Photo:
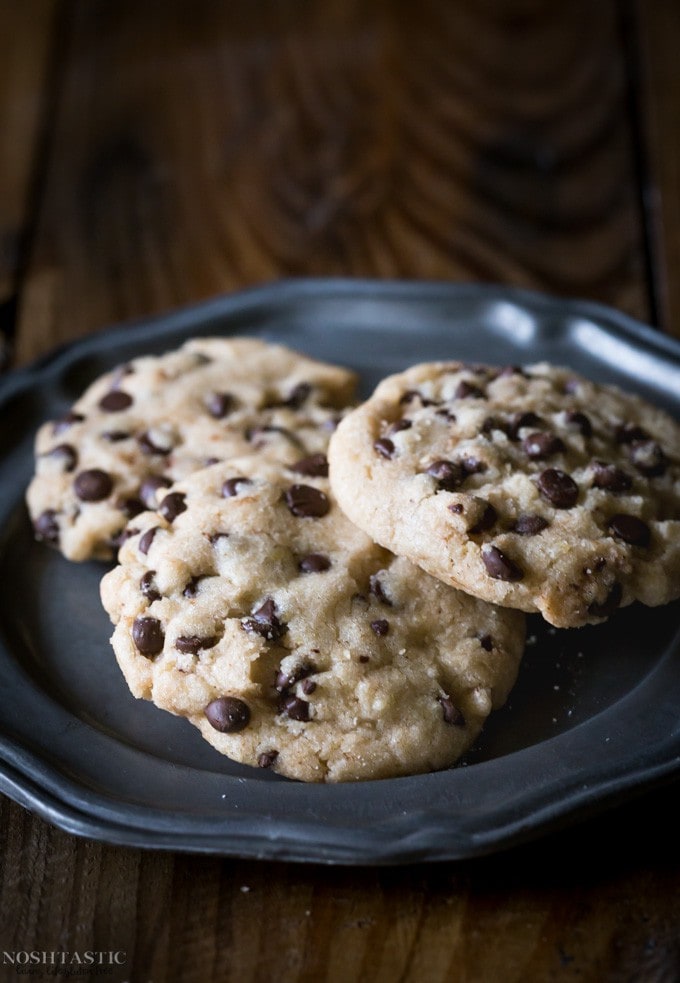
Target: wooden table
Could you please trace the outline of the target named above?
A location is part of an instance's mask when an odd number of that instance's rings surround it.
[[[604,301],[676,335],[680,332],[680,7],[676,1],[419,0],[250,0],[138,3],[128,0],[6,0],[0,6],[0,320],[17,366],[68,339],[236,288],[289,275],[349,275],[502,282]],[[205,858],[117,848],[68,836],[5,799],[0,802],[0,950],[122,950],[126,961],[108,979],[144,981],[458,981],[672,981],[680,979],[680,867],[676,784],[530,846],[480,860],[397,869],[330,868]]]

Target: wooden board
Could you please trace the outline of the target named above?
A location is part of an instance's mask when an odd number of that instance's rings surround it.
[[[405,983],[568,981],[640,980],[649,983],[676,979],[680,958],[677,928],[680,918],[680,855],[677,844],[677,810],[669,793],[657,793],[573,830],[509,853],[465,863],[395,869],[331,868],[212,859],[115,848],[73,839],[5,801],[0,801],[0,849],[5,859],[0,880],[0,950],[51,949],[124,951],[126,964],[107,978],[202,983],[208,980],[307,983],[311,981]]]
[[[28,0],[20,4],[4,3],[0,11],[2,27],[0,31],[0,132],[3,136],[0,160],[0,372],[9,360],[8,343],[14,332],[17,302],[21,278],[26,262],[26,248],[31,236],[34,217],[34,193],[41,176],[40,162],[48,108],[52,45],[56,28],[56,0]]]
[[[336,274],[499,281],[603,300],[645,318],[644,249],[631,157],[625,83],[615,4],[580,2],[561,8],[547,2],[465,4],[428,0],[414,8],[410,2],[280,3],[250,0],[221,5],[141,4],[123,1],[69,3],[59,95],[46,151],[45,175],[19,325],[20,357],[118,320],[158,311],[226,290],[282,276]]]
[[[659,321],[665,331],[680,337],[680,144],[678,138],[680,131],[680,65],[678,59],[677,39],[680,35],[680,5],[670,0],[650,4],[637,0],[629,21],[634,42],[631,52],[631,82],[639,115],[641,190],[646,212],[646,224],[650,257],[650,279]]]

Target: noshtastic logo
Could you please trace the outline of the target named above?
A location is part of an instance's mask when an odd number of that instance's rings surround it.
[[[19,950],[11,951],[3,950],[2,955],[2,965],[15,967],[18,973],[29,974],[41,967],[50,975],[61,975],[68,976],[83,975],[92,973],[106,975],[115,966],[123,966],[128,959],[125,950],[90,950],[78,951],[56,950]]]

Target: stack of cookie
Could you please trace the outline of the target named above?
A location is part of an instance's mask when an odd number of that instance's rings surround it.
[[[348,371],[254,339],[195,340],[164,356],[140,358],[95,382],[62,420],[44,425],[37,437],[37,466],[27,497],[37,537],[75,560],[118,554],[118,565],[103,577],[100,596],[115,626],[111,644],[132,694],[189,719],[219,751],[239,761],[306,781],[344,781],[411,774],[448,767],[474,742],[491,710],[503,704],[515,680],[524,645],[524,611],[537,611],[559,628],[599,621],[635,599],[658,605],[680,595],[680,429],[668,416],[641,401],[546,365],[503,369],[448,363],[421,365],[384,381],[363,405],[353,406],[356,378]]]

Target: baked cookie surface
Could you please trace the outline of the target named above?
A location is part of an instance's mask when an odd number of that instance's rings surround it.
[[[490,711],[503,703],[515,679],[524,644],[524,615],[486,604],[444,584],[378,546],[347,520],[331,496],[325,459],[320,455],[288,466],[253,456],[206,468],[173,486],[156,511],[137,516],[119,553],[119,565],[102,579],[101,599],[115,626],[111,644],[131,692],[191,721],[215,748],[232,759],[305,781],[340,781],[389,777],[440,769],[453,763],[473,742]]]
[[[568,627],[603,621],[619,607],[637,600],[654,607],[680,596],[680,426],[664,412],[616,388],[590,382],[571,371],[543,363],[521,369],[439,362],[419,365],[382,381],[368,401],[349,413],[331,439],[329,452],[331,485],[339,503],[349,518],[385,547],[408,558],[434,576],[488,601],[529,612],[540,611],[553,626]]]
[[[294,461],[307,454],[324,451],[341,409],[353,400],[356,378],[351,371],[310,359],[279,345],[246,338],[193,339],[178,349],[160,356],[142,356],[96,380],[63,418],[41,426],[35,441],[36,471],[26,495],[37,538],[57,548],[70,560],[112,557],[119,545],[123,528],[132,516],[157,504],[157,494],[178,479],[211,462],[256,450],[281,461]]]

